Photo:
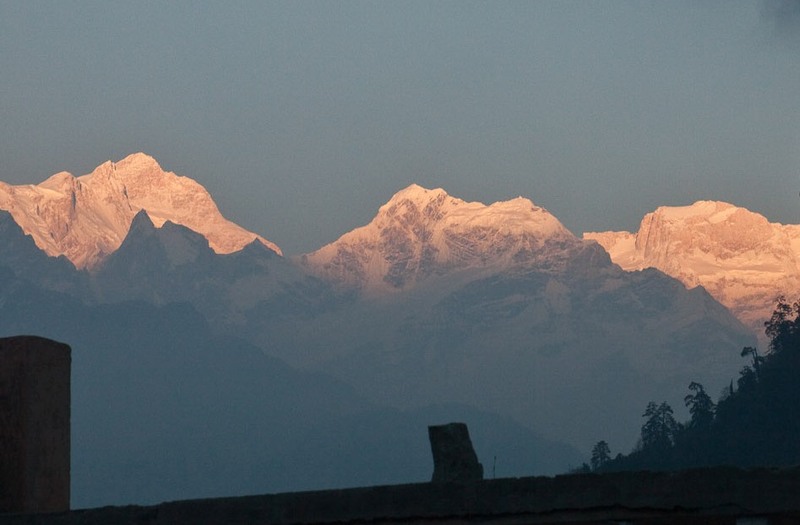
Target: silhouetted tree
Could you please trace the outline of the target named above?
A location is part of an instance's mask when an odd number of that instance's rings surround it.
[[[592,470],[596,471],[603,467],[611,458],[611,451],[606,441],[601,440],[592,448],[591,464]]]
[[[568,473],[575,474],[586,474],[591,473],[591,468],[588,463],[583,462],[580,467],[570,469]]]
[[[756,381],[760,373],[761,364],[763,363],[764,358],[759,355],[757,348],[753,347],[744,347],[741,352],[741,356],[744,357],[750,355],[752,358],[752,368],[755,374]]]
[[[765,324],[765,331],[769,339],[769,349],[763,356],[753,347],[744,347],[739,354],[749,359],[737,382],[726,387],[715,406],[700,383],[692,382],[689,386],[690,393],[683,399],[692,417],[685,427],[676,422],[668,404],[649,403],[643,416],[646,420],[641,430],[641,438],[637,447],[626,456],[619,455],[603,466],[603,471],[643,469],[669,469],[716,465],[735,465],[743,467],[793,465],[800,464],[800,300],[791,304],[781,296],[771,317]]]
[[[740,376],[737,382],[738,387],[740,391],[748,391],[754,387],[758,380],[758,376],[756,372],[750,366],[745,365],[740,372]]]
[[[784,296],[779,296],[777,300],[777,305],[770,319],[765,322],[765,332],[770,340],[769,350],[773,354],[779,353],[785,350],[800,350],[800,319],[800,300],[790,305],[786,300]]]
[[[665,450],[670,448],[674,445],[680,426],[675,420],[671,406],[663,401],[659,406],[654,402],[649,402],[643,415],[647,419],[641,430],[641,444],[643,449],[650,449]]]
[[[684,399],[686,405],[689,409],[691,417],[689,426],[693,428],[707,428],[713,420],[715,406],[712,400],[705,391],[703,386],[699,383],[695,382],[691,382],[688,389],[695,394],[688,394]]]

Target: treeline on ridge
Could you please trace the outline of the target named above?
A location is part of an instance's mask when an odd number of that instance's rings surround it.
[[[754,347],[745,347],[740,354],[749,362],[741,370],[738,379],[726,388],[715,404],[700,383],[691,382],[685,400],[690,413],[690,420],[681,424],[675,420],[672,408],[666,403],[649,402],[643,415],[644,421],[638,443],[628,455],[619,454],[612,458],[609,444],[602,440],[593,447],[591,461],[578,470],[605,472],[632,470],[666,470],[723,465],[744,467],[763,466],[779,466],[800,464],[800,300],[790,304],[784,297],[779,297],[771,318],[765,322],[765,332],[769,340],[768,351],[763,355]]]

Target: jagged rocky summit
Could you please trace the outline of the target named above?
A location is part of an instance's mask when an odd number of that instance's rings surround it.
[[[405,289],[433,275],[468,269],[510,269],[520,264],[529,264],[535,259],[544,266],[553,262],[545,260],[550,253],[580,243],[551,213],[522,197],[489,205],[454,198],[441,189],[427,189],[414,184],[397,193],[381,208],[371,222],[344,235],[334,242],[301,257],[301,263],[322,278],[343,287],[357,289],[368,295]]]
[[[753,329],[759,335],[763,333],[763,323],[772,313],[777,295],[785,295],[792,300],[800,294],[800,226],[771,223],[761,215],[725,202],[711,201],[699,201],[689,206],[661,207],[643,217],[638,232],[592,232],[583,234],[585,239],[595,240],[607,250],[614,262],[626,270],[633,271],[651,267],[656,268],[681,281],[688,288],[701,285],[716,299],[726,306],[744,323]]]
[[[76,177],[67,172],[57,173],[38,185],[10,185],[0,181],[0,210],[8,211],[26,234],[31,236],[39,248],[51,256],[65,255],[78,269],[93,269],[121,245],[136,214],[144,210],[156,226],[160,227],[167,221],[184,226],[204,236],[214,251],[223,254],[237,251],[256,240],[280,255],[280,249],[270,241],[237,225],[223,217],[208,192],[197,181],[163,170],[154,158],[142,153],[135,153],[117,162],[106,161],[89,174]]]

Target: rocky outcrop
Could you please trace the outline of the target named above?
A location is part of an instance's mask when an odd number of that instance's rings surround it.
[[[434,470],[431,482],[437,483],[468,482],[480,481],[483,477],[483,467],[478,461],[469,436],[467,425],[463,423],[450,423],[445,425],[429,426],[428,430],[434,462]]]

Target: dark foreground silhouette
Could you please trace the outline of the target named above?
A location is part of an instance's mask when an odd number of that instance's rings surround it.
[[[575,474],[549,478],[541,477],[487,480],[468,483],[429,483],[241,497],[180,501],[145,507],[136,506],[108,507],[54,514],[0,516],[1,524],[56,525],[88,525],[114,523],[132,525],[246,523],[282,524],[303,523],[472,523],[495,524],[599,523],[678,524],[797,523],[800,517],[800,468],[744,470],[731,468],[717,468],[672,472],[637,472],[602,474]]]
[[[771,466],[790,466],[800,464],[800,301],[790,303],[780,297],[771,319],[765,323],[765,331],[770,341],[767,351],[763,353],[754,347],[744,347],[740,357],[747,360],[736,381],[732,380],[715,405],[700,383],[691,382],[685,400],[692,418],[686,423],[676,423],[669,404],[649,402],[645,411],[639,444],[629,455],[611,459],[608,444],[601,440],[595,447],[591,460],[593,470],[604,472],[628,470],[666,470],[720,465],[732,465],[742,467]]]

